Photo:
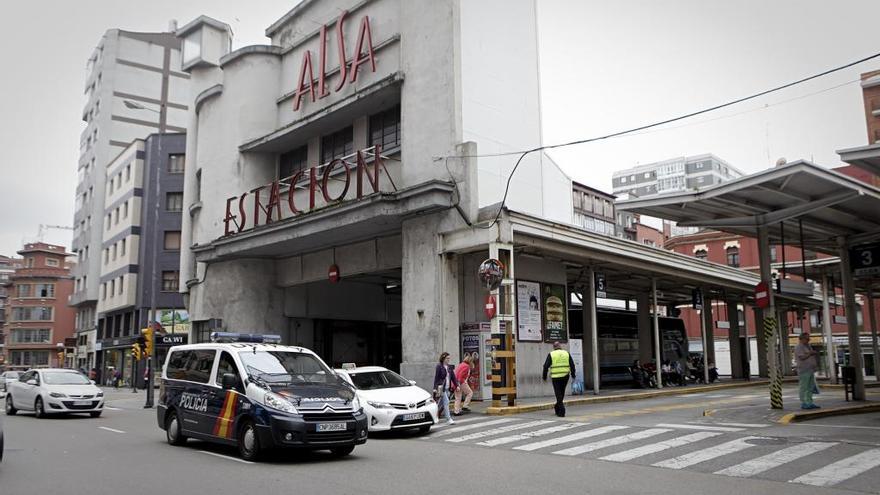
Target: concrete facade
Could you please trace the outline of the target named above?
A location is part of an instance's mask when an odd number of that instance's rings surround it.
[[[343,359],[387,365],[424,385],[431,383],[437,356],[445,349],[457,356],[463,303],[472,305],[482,294],[465,292],[466,280],[475,277],[476,265],[465,263],[459,254],[441,254],[441,234],[477,222],[480,207],[495,212],[504,194],[504,182],[517,157],[476,157],[481,154],[527,149],[541,144],[540,106],[536,30],[536,1],[490,2],[372,0],[363,2],[305,0],[267,29],[271,45],[246,47],[228,54],[230,31],[223,23],[202,17],[179,29],[192,86],[188,132],[182,236],[181,285],[193,323],[192,341],[204,340],[216,328],[281,334],[285,342],[311,346],[335,365]],[[545,155],[535,152],[524,159],[512,181],[506,206],[570,225],[572,215],[571,180]],[[365,183],[359,195],[356,178],[380,170],[376,183]],[[271,205],[276,186],[282,198],[280,212]],[[331,266],[339,270],[340,282],[327,280]],[[347,60],[340,64],[340,35]],[[344,170],[337,157],[349,163],[350,177]],[[285,176],[302,168],[304,176]]]
[[[704,154],[695,156],[675,158],[659,162],[641,165],[628,169],[616,171],[612,177],[612,191],[616,196],[641,197],[703,188],[742,176],[742,172],[723,160],[711,154]]]
[[[185,131],[187,120],[188,75],[180,71],[180,42],[172,33],[143,33],[112,29],[105,32],[87,62],[88,74],[84,85],[85,103],[82,118],[86,125],[81,135],[72,249],[77,258],[77,265],[73,273],[75,284],[69,303],[77,309],[77,332],[85,335],[86,346],[94,346],[97,335],[98,307],[102,283],[104,228],[105,210],[111,205],[108,190],[107,166],[136,139],[142,139],[152,132]],[[93,349],[80,361],[89,368],[95,364]]]

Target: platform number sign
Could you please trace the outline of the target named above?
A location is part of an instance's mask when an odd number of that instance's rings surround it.
[[[853,275],[857,277],[875,276],[880,275],[880,244],[875,244],[850,248],[850,262]]]
[[[692,308],[700,310],[703,308],[703,297],[702,293],[700,289],[692,289]]]
[[[606,287],[606,279],[604,273],[595,273],[595,282],[596,298],[607,298]]]

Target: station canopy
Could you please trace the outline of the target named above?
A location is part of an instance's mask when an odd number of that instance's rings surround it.
[[[800,245],[802,227],[804,248],[833,255],[839,254],[838,238],[843,237],[850,246],[880,239],[880,189],[852,178],[806,161],[797,161],[692,192],[669,194],[621,201],[616,204],[618,209],[674,221],[680,226],[708,228],[756,238],[758,227],[767,226],[771,244]]]

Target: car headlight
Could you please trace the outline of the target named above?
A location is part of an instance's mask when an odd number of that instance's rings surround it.
[[[286,413],[297,414],[297,411],[291,402],[283,397],[271,392],[267,392],[264,396],[263,402],[266,406]]]
[[[383,402],[379,402],[367,401],[367,404],[377,409],[388,409],[392,408],[391,404]]]
[[[434,397],[430,397],[426,400],[426,404],[434,404],[436,401],[432,398]]]
[[[51,392],[49,395],[54,398],[63,398],[67,397],[67,395],[63,393],[55,392]]]
[[[102,397],[104,396],[104,392],[103,391],[99,391],[98,393],[97,391],[96,397]]]

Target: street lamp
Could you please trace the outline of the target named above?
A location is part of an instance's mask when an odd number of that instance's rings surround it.
[[[142,110],[146,110],[161,114],[161,111],[147,107],[146,107],[139,103],[131,100],[122,100],[125,106],[131,109]]]

